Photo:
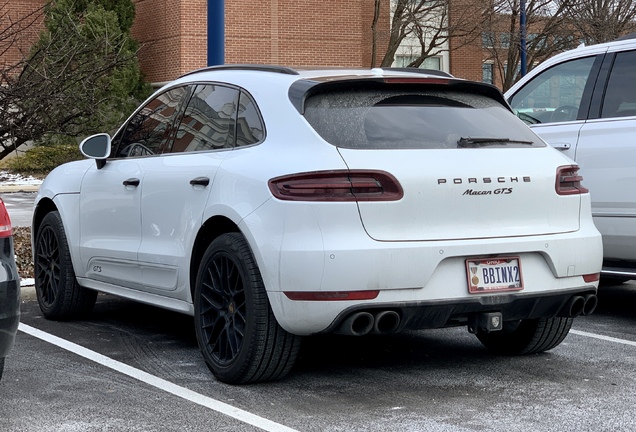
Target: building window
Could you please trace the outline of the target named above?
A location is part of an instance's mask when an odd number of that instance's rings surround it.
[[[500,33],[499,36],[500,47],[506,49],[510,47],[510,33]]]
[[[491,63],[483,63],[482,66],[482,82],[488,83],[489,84],[493,84],[493,64]]]
[[[495,40],[493,32],[483,32],[482,35],[482,46],[485,48],[493,48]]]
[[[423,62],[418,68],[428,69],[441,70],[441,57],[434,56],[425,58]],[[395,62],[395,67],[406,67],[418,58],[418,56],[410,55],[396,55]]]

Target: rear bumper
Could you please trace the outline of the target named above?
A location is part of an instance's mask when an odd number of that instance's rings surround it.
[[[409,243],[378,243],[374,249],[330,253],[319,263],[324,264],[319,274],[311,259],[305,262],[297,254],[291,258],[295,265],[289,267],[283,259],[280,269],[289,269],[293,273],[280,272],[281,291],[268,288],[268,293],[274,313],[281,326],[291,333],[305,335],[332,331],[344,319],[354,311],[366,311],[373,313],[383,310],[394,310],[400,315],[401,329],[435,328],[461,324],[472,314],[483,312],[502,312],[504,320],[511,320],[554,316],[574,296],[595,294],[599,282],[587,283],[582,275],[600,273],[602,254],[601,238],[597,232],[591,231],[587,237],[580,232],[553,236],[476,241],[431,246],[427,244]],[[524,288],[521,292],[469,294],[466,258],[494,256],[518,256],[522,265]],[[359,291],[379,290],[377,298],[368,300],[295,301],[290,299],[284,292],[315,291]]]
[[[331,331],[353,311],[392,309],[403,315],[401,328],[429,328],[442,327],[456,323],[455,316],[488,311],[496,304],[505,311],[504,320],[551,316],[572,296],[595,293],[599,282],[585,283],[583,276],[600,272],[602,261],[602,239],[590,216],[582,218],[579,230],[560,234],[438,241],[389,242],[372,240],[362,227],[356,205],[336,206],[323,213],[307,206],[294,206],[291,212],[278,215],[271,207],[279,204],[271,201],[242,221],[240,227],[252,246],[276,319],[285,330],[298,335],[307,335]],[[513,293],[469,293],[466,259],[517,256],[521,261],[524,289]],[[369,291],[379,291],[377,298],[366,300],[292,300],[284,293],[313,292]]]

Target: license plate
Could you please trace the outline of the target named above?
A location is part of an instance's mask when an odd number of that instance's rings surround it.
[[[500,257],[502,258],[478,259],[470,259],[466,260],[466,264],[469,293],[475,293],[495,292],[523,290],[523,282],[519,257]]]

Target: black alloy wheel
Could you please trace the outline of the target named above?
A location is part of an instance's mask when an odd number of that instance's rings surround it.
[[[37,231],[35,242],[34,259],[35,287],[38,301],[41,310],[48,319],[62,320],[82,316],[90,312],[95,304],[97,292],[83,288],[77,282],[72,263],[66,236],[59,212],[54,211],[47,214],[43,219]]]
[[[282,378],[290,371],[296,359],[300,344],[300,338],[283,330],[277,322],[271,309],[260,273],[249,246],[240,233],[228,233],[218,237],[209,246],[201,262],[196,283],[194,296],[196,334],[200,349],[209,368],[220,381],[235,384],[269,381]]]

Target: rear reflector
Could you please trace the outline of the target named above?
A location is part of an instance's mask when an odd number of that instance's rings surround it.
[[[556,191],[558,195],[568,195],[586,193],[590,191],[581,184],[583,177],[578,174],[579,167],[575,165],[569,166],[562,166],[557,169],[556,186]]]
[[[335,201],[339,202],[362,201],[397,201],[403,197],[403,191],[398,181],[391,174],[381,171],[336,170],[332,171],[320,171],[295,174],[274,178],[269,181],[269,189],[275,197],[282,200],[303,201]]]
[[[12,227],[9,215],[6,209],[4,202],[0,198],[0,238],[6,238],[12,236]]]
[[[600,273],[597,273],[593,274],[589,274],[583,275],[584,282],[589,283],[595,282],[600,280]]]
[[[379,290],[370,290],[366,291],[350,291],[328,292],[283,292],[290,300],[299,301],[336,301],[359,300],[367,300],[374,299],[379,295]]]

